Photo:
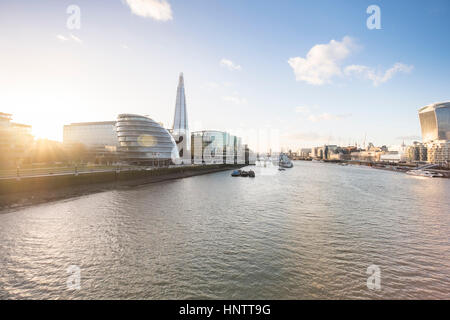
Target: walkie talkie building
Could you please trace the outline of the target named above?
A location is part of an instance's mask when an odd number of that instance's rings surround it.
[[[421,127],[423,143],[427,146],[427,162],[434,163],[444,166],[449,166],[450,162],[450,102],[444,102],[442,103],[437,103],[425,106],[419,110],[419,116]]]
[[[419,109],[419,116],[421,127],[423,143],[439,140],[450,140],[450,102],[443,103],[437,103],[429,105]]]

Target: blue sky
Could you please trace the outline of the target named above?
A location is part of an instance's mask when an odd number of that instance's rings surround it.
[[[148,115],[169,127],[173,118],[178,73],[184,71],[189,120],[192,129],[208,129],[254,131],[274,130],[279,133],[281,145],[294,149],[327,143],[347,144],[362,143],[365,137],[376,144],[396,145],[421,138],[417,109],[429,103],[449,100],[450,76],[450,46],[448,33],[450,29],[450,1],[278,1],[146,0],[60,1],[0,1],[0,111],[12,113],[16,121],[32,124],[37,136],[62,140],[62,126],[71,122],[112,120],[120,113],[130,112]],[[381,30],[369,30],[366,25],[368,6],[374,4],[381,8]],[[67,29],[67,7],[72,4],[79,5],[81,29]]]

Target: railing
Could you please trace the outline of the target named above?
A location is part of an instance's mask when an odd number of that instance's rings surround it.
[[[49,167],[29,168],[4,169],[0,170],[0,179],[20,178],[40,176],[63,175],[76,175],[85,173],[106,172],[118,172],[122,171],[139,170],[149,170],[153,167],[149,167],[126,165],[116,165],[112,166],[100,165],[93,166],[81,165],[77,165],[75,166]]]

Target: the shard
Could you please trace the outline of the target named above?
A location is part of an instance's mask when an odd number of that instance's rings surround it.
[[[187,114],[185,93],[183,73],[180,73],[177,91],[174,120],[172,128],[172,134],[177,144],[179,152],[180,158],[184,159],[183,163],[187,163],[190,159],[190,136],[188,124],[188,119]]]

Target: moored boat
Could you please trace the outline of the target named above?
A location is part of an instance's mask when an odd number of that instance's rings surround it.
[[[440,173],[437,173],[424,170],[417,169],[415,170],[410,170],[405,173],[407,174],[416,176],[429,177],[440,177],[444,176]]]
[[[241,174],[241,170],[234,170],[231,174],[231,176],[235,177],[239,177]]]
[[[291,168],[293,167],[293,163],[292,162],[288,157],[286,154],[281,153],[279,157],[279,167],[284,168]]]

